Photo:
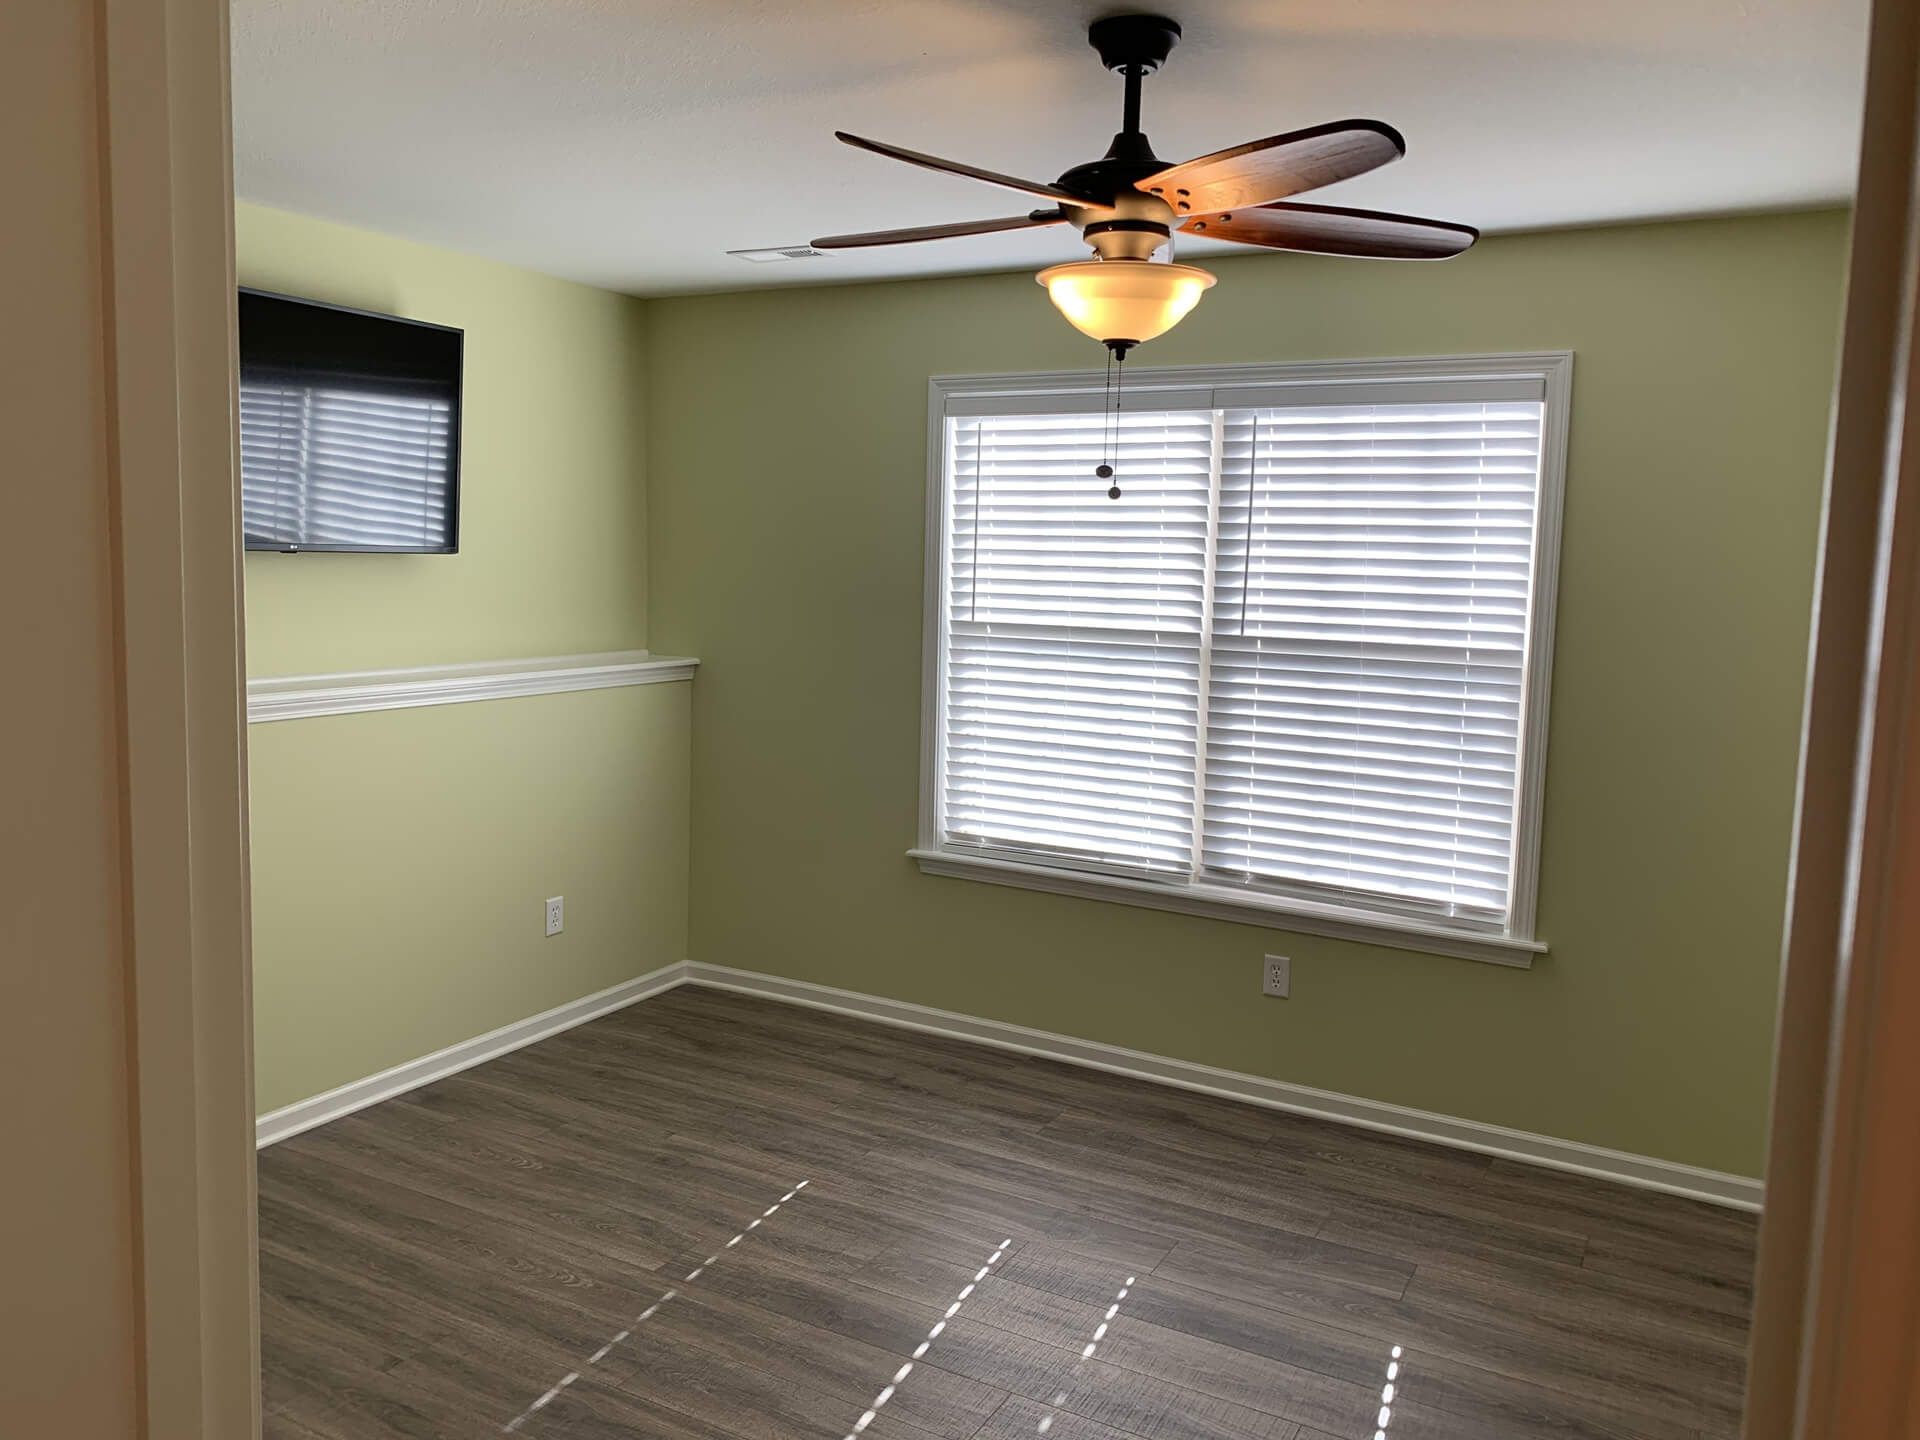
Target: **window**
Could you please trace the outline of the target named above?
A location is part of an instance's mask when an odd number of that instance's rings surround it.
[[[1571,358],[1557,354],[1349,364],[1135,372],[1121,416],[1109,426],[1098,373],[933,382],[926,752],[919,859],[923,869],[1525,965],[1542,946],[1532,933],[1552,593]],[[1112,445],[1122,498],[1114,502],[1092,472]]]

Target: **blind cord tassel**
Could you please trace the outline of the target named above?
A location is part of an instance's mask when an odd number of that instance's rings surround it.
[[[1105,460],[1095,468],[1096,478],[1114,480],[1116,472],[1119,409],[1122,395],[1125,356],[1135,342],[1123,340],[1105,341],[1108,351],[1106,375],[1106,396],[1107,422],[1105,428]],[[1108,499],[1118,500],[1122,493],[1116,480],[1107,491]]]

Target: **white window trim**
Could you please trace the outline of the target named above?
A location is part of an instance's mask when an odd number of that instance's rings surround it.
[[[1400,381],[1439,385],[1450,379],[1534,381],[1544,386],[1545,400],[1515,821],[1514,871],[1508,923],[1497,930],[1202,882],[1164,882],[1049,864],[941,843],[938,822],[944,758],[940,721],[946,665],[941,578],[945,570],[945,425],[949,415],[1044,408],[1049,396],[1072,408],[1103,391],[1104,372],[1089,371],[934,377],[929,381],[921,780],[918,844],[907,853],[927,873],[1114,902],[1524,968],[1549,947],[1535,933],[1551,669],[1571,395],[1572,351],[1259,365],[1129,368],[1125,398],[1209,407],[1250,403],[1248,391],[1379,385],[1383,392]]]

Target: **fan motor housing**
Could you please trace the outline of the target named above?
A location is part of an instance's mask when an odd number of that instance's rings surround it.
[[[1157,174],[1167,168],[1167,163],[1154,154],[1145,135],[1136,131],[1117,134],[1107,154],[1099,159],[1073,167],[1059,176],[1055,184],[1100,205],[1118,205],[1128,197],[1143,195],[1135,187],[1135,182]]]
[[[1084,239],[1102,259],[1148,260],[1169,241],[1175,215],[1171,208],[1160,198],[1130,188],[1114,195],[1111,210],[1074,212],[1069,206],[1069,217],[1081,230]]]

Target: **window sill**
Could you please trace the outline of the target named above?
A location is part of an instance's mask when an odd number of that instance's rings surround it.
[[[955,852],[916,848],[907,852],[924,873],[1144,907],[1527,969],[1535,955],[1547,952],[1546,943],[1492,933],[1474,933],[1439,925],[1292,899],[1244,894],[1221,887],[1177,887],[1124,877],[1076,871]]]

